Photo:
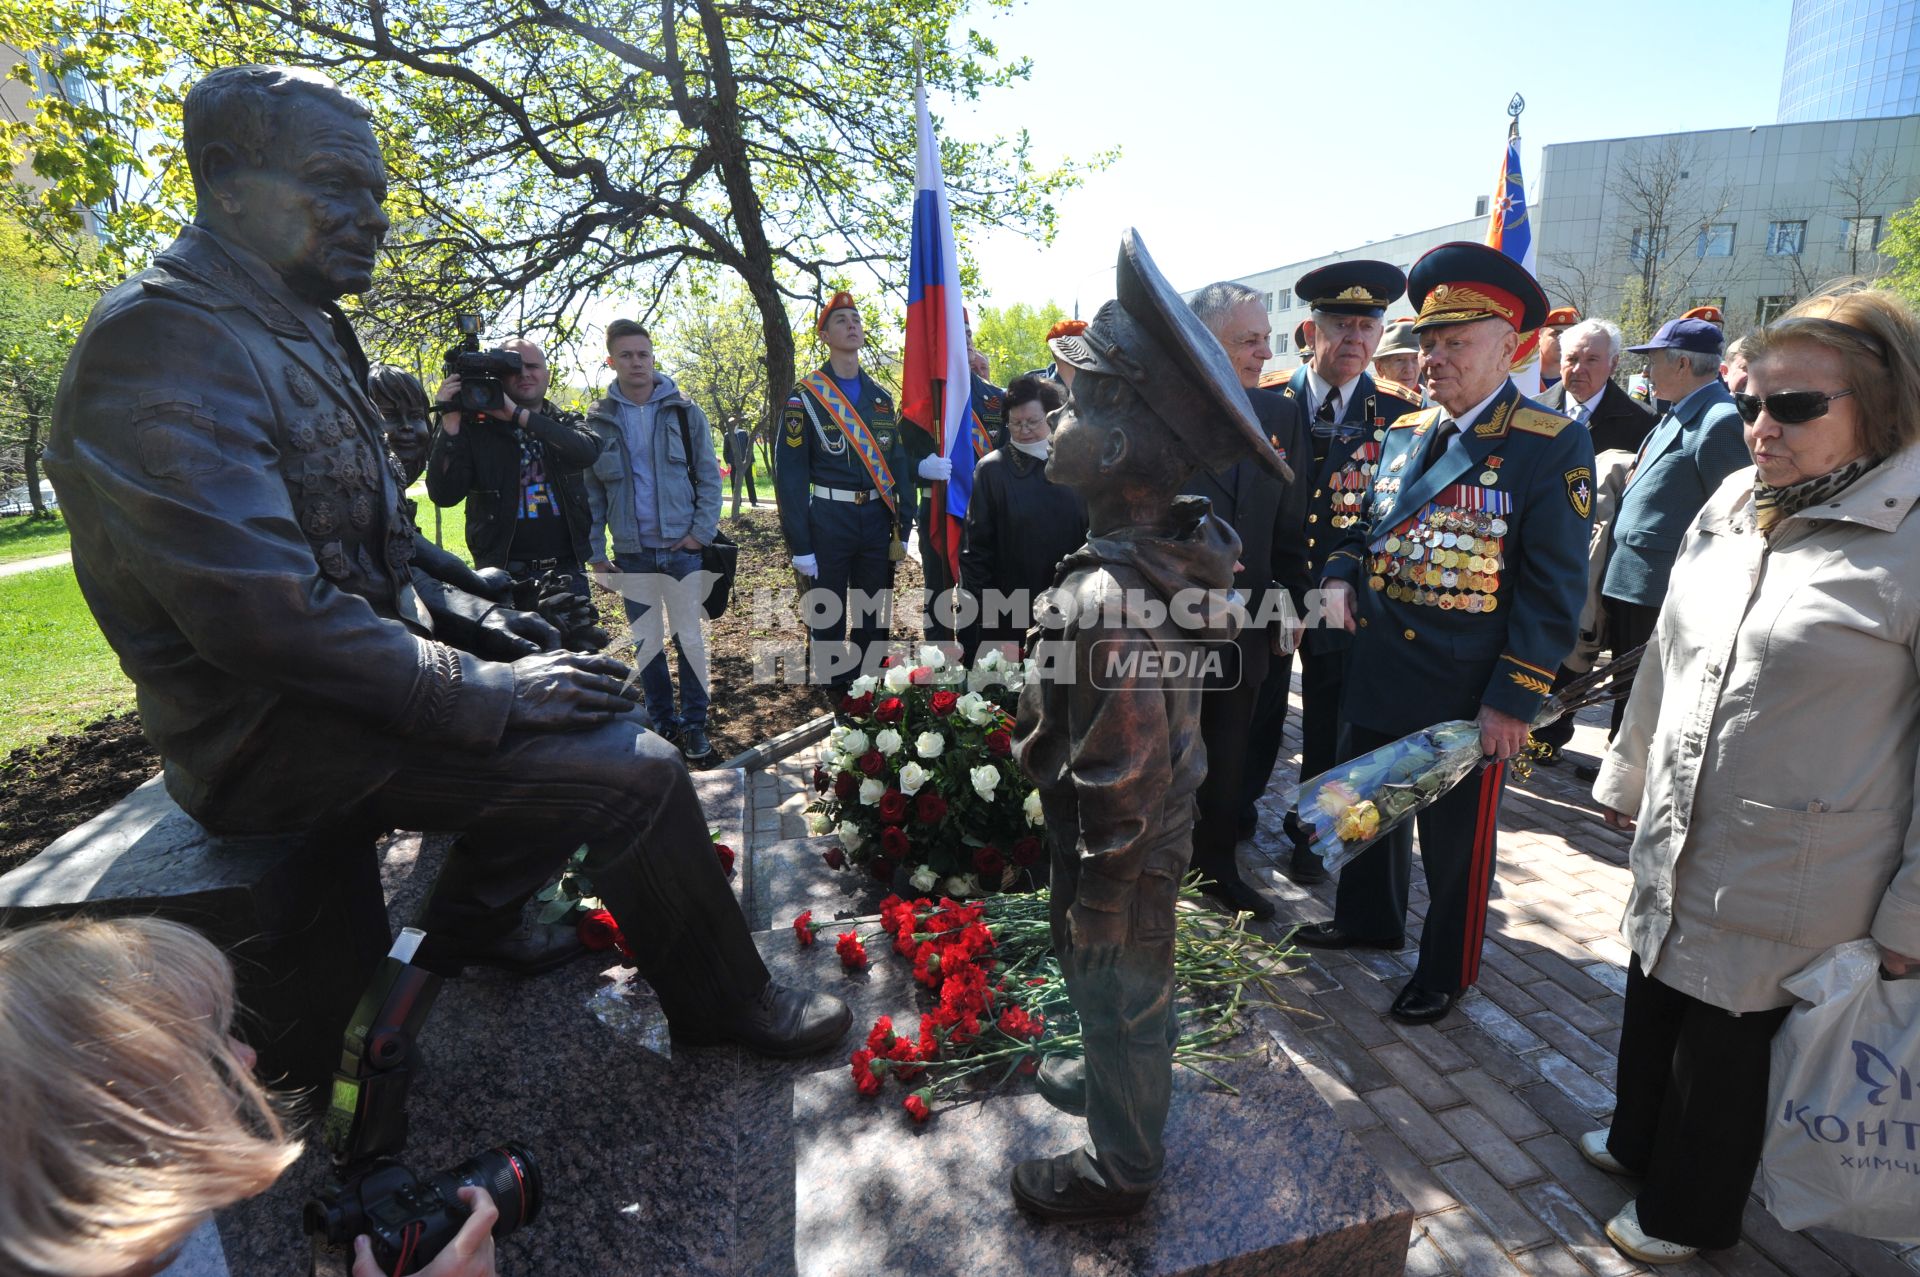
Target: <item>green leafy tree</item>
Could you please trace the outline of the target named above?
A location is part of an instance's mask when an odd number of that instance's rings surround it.
[[[67,284],[59,266],[36,251],[33,237],[23,228],[0,220],[0,480],[8,489],[23,481],[28,491],[33,518],[48,517],[40,489],[40,459],[57,386],[68,354],[96,294]]]
[[[1050,302],[1038,309],[1023,303],[1004,308],[979,307],[974,326],[974,345],[989,359],[991,379],[1002,385],[1021,374],[1050,365],[1054,358],[1045,343],[1046,335],[1053,325],[1068,317],[1058,304]]]
[[[1920,201],[1890,218],[1878,251],[1892,263],[1882,281],[1899,291],[1913,304],[1920,307]]]
[[[689,397],[699,404],[715,428],[723,432],[742,426],[748,428],[767,468],[771,469],[770,440],[762,410],[769,393],[761,317],[743,288],[702,282],[685,290],[668,310],[659,327],[661,365]]]

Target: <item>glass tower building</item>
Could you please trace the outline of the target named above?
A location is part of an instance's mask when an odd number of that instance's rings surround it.
[[[1793,0],[1778,110],[1778,123],[1886,117],[1920,113],[1920,0]]]

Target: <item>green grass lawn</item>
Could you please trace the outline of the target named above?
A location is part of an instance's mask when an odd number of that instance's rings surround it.
[[[22,745],[37,745],[53,734],[75,729],[106,714],[132,707],[133,689],[89,612],[70,566],[60,566],[0,578],[0,678],[0,756]]]
[[[69,535],[63,519],[55,512],[51,518],[41,520],[19,515],[0,518],[0,563],[64,552],[69,549]]]

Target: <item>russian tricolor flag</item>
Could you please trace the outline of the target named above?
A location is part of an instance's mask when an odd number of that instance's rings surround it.
[[[923,85],[916,85],[918,152],[916,192],[912,222],[901,416],[931,428],[941,453],[952,461],[952,480],[934,485],[932,528],[922,529],[923,545],[944,556],[957,580],[960,533],[972,486],[974,461],[969,422],[971,384],[957,256],[942,168]]]

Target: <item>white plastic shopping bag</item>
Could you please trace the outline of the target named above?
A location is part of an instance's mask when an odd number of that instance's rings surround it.
[[[1877,945],[1867,939],[1835,946],[1782,985],[1801,999],[1772,1042],[1769,1125],[1762,1158],[1762,1199],[1782,1226],[1795,1230],[1818,1226],[1889,1241],[1920,1242],[1920,980],[1881,980]]]

